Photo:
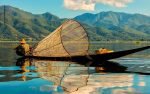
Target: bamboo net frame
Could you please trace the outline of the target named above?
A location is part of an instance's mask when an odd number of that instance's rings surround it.
[[[82,25],[78,22],[74,20],[69,20],[65,22],[60,26],[53,32],[46,37],[37,44],[37,45],[33,51],[33,56],[37,56],[50,57],[54,57],[71,56],[86,55],[88,54],[89,46],[89,42],[88,35],[86,31]]]

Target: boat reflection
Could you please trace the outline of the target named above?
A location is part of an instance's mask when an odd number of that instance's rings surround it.
[[[54,87],[60,86],[63,88],[64,92],[74,94],[86,94],[91,92],[93,93],[98,92],[100,91],[95,91],[101,88],[105,88],[124,87],[130,87],[134,86],[134,74],[126,74],[128,73],[126,70],[127,68],[118,64],[114,62],[106,61],[108,62],[103,62],[99,65],[90,67],[85,67],[85,65],[82,65],[76,62],[70,62],[54,61],[36,60],[33,61],[41,78],[45,79],[54,83]],[[139,84],[141,85],[142,84],[143,86],[143,83]],[[120,73],[118,74],[115,73]]]

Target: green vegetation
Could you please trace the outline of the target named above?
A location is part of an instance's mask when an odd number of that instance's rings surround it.
[[[100,39],[97,40],[101,40],[135,40],[139,40],[143,41],[145,40],[149,41],[150,39],[150,17],[148,16],[143,15],[139,14],[131,14],[116,12],[108,11],[110,12],[102,12],[97,14],[93,14],[87,13],[81,15],[74,18],[75,19],[82,23],[87,24],[86,26],[89,28],[91,28],[90,31],[96,33],[94,34],[100,35]],[[93,37],[92,35],[91,37]]]
[[[144,15],[138,14],[131,14],[114,12],[108,11],[110,12],[103,12],[96,14],[85,13],[85,14],[75,17],[74,19],[80,22],[85,28],[89,34],[88,34],[91,40],[97,41],[101,40],[105,41],[122,40],[128,40],[128,41],[132,40],[149,41],[150,39],[150,17]],[[40,40],[56,29],[63,22],[68,19],[61,19],[49,13],[40,14],[36,15],[10,6],[6,6],[5,11],[6,9],[5,20],[6,23],[4,25],[4,6],[0,6],[0,40],[7,40],[5,41],[13,40],[17,40],[21,38],[25,38],[29,40]]]
[[[4,25],[4,11],[3,6],[0,6],[0,40],[17,40],[23,37],[28,39],[39,40],[44,37],[58,27],[61,23],[60,19],[57,17],[49,13],[45,13],[40,15],[36,15],[20,10],[20,9],[9,6],[6,6],[5,11],[6,9],[5,16],[5,21],[6,23]]]

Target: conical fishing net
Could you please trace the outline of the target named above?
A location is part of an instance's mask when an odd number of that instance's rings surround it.
[[[33,56],[37,56],[50,57],[56,57],[69,56],[86,55],[87,55],[89,47],[89,43],[88,36],[85,30],[81,25],[81,24],[74,20],[69,20],[65,22],[60,26],[53,32],[41,41],[40,41],[36,47],[33,51]]]

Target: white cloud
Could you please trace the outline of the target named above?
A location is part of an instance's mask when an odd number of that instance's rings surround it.
[[[95,6],[98,2],[99,3],[112,6],[120,8],[122,7],[126,7],[127,4],[132,2],[132,0],[64,0],[64,6],[69,9],[74,10],[85,10],[94,11],[95,10]]]
[[[92,0],[64,0],[64,4],[66,8],[73,10],[92,10],[92,12],[95,8],[95,4],[96,3],[92,2]]]

